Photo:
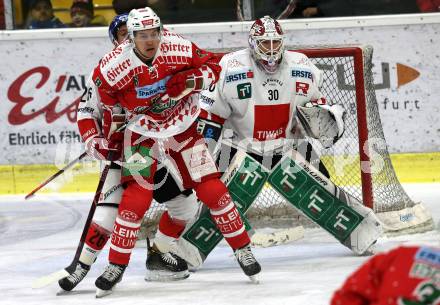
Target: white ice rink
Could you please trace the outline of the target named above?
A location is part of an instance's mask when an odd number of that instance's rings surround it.
[[[183,281],[167,283],[153,283],[144,281],[146,248],[138,246],[134,251],[130,264],[126,271],[122,282],[118,285],[113,294],[102,299],[95,299],[95,279],[103,270],[107,262],[108,251],[104,250],[84,281],[69,295],[55,296],[60,289],[57,283],[41,289],[31,289],[33,280],[69,265],[73,257],[89,209],[92,194],[77,196],[68,195],[48,196],[39,196],[29,201],[24,201],[23,197],[11,196],[0,197],[0,304],[20,304],[33,305],[70,304],[74,305],[95,304],[150,304],[171,305],[194,304],[225,305],[229,304],[276,305],[286,304],[293,305],[321,305],[328,304],[333,291],[340,286],[346,276],[359,266],[368,257],[357,257],[320,229],[306,230],[304,239],[282,246],[254,249],[255,255],[263,267],[259,285],[252,284],[244,275],[232,255],[232,251],[223,243],[215,249],[202,268]],[[423,202],[431,210],[437,227],[440,219],[440,184],[413,184],[404,186],[414,200]],[[427,244],[440,247],[440,237],[437,230],[428,233],[380,239],[377,246],[381,250],[387,250],[399,244]]]

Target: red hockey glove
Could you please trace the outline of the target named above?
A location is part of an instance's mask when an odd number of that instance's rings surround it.
[[[167,81],[166,86],[166,92],[169,97],[174,98],[181,98],[189,94],[195,90],[201,90],[203,87],[203,75],[199,69],[190,69],[183,71],[179,72],[174,75]]]
[[[110,140],[100,136],[89,138],[85,144],[86,151],[88,155],[98,160],[116,161],[120,159],[122,154],[122,144],[124,133],[122,132],[114,132],[110,138]]]

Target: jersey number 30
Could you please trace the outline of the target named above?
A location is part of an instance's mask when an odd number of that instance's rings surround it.
[[[278,100],[279,98],[279,93],[277,89],[273,89],[275,90],[268,90],[268,95],[269,95],[268,99],[271,101],[274,100]]]

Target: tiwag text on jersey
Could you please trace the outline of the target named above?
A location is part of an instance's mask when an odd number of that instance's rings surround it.
[[[253,78],[253,71],[248,71],[246,72],[245,72],[233,74],[226,76],[226,83],[227,83],[240,80],[244,80],[249,78]]]

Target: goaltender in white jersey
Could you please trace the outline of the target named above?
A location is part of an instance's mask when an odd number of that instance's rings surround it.
[[[222,70],[219,80],[214,89],[203,91],[201,99],[202,108],[207,111],[201,116],[223,125],[233,130],[232,145],[237,148],[260,155],[272,152],[278,154],[282,153],[283,146],[291,149],[293,139],[304,138],[296,120],[297,114],[297,106],[308,108],[315,106],[324,107],[337,117],[338,126],[334,125],[334,136],[341,137],[343,130],[342,117],[343,111],[341,107],[332,107],[326,106],[326,100],[319,90],[322,80],[322,73],[303,53],[284,51],[282,32],[278,22],[267,16],[256,21],[251,29],[250,40],[251,47],[225,55],[220,62]],[[331,138],[331,143],[324,142],[323,146],[330,146],[335,139]],[[316,136],[324,141],[323,134]]]
[[[357,200],[331,182],[329,173],[315,150],[306,137],[317,139],[325,149],[331,146],[344,134],[344,108],[335,101],[328,102],[320,91],[323,79],[321,71],[302,53],[284,50],[284,38],[282,30],[278,22],[270,17],[266,16],[255,21],[250,30],[249,41],[249,48],[225,55],[220,62],[222,69],[219,80],[214,87],[202,92],[201,101],[203,110],[200,116],[199,129],[206,137],[218,141],[223,126],[232,130],[233,135],[222,140],[222,147],[219,159],[220,170],[225,172],[224,181],[232,181],[240,168],[246,165],[243,155],[248,156],[262,165],[269,173],[268,183],[276,183],[276,172],[285,164],[294,164],[303,166],[303,174],[309,177],[308,181],[326,189],[344,210],[359,218],[364,217],[361,223],[343,231],[345,235],[333,233],[338,240],[356,253],[364,253],[376,240],[381,233],[381,227],[372,210],[365,207]],[[285,176],[290,182],[277,190],[284,198],[298,209],[302,209],[291,197],[292,193],[281,194],[287,189],[300,189],[301,185],[294,185],[296,177]],[[329,223],[336,221],[329,213],[319,219],[327,219]],[[282,169],[283,175],[292,174],[290,167]],[[337,205],[328,201],[325,206],[335,210]],[[326,210],[320,208],[315,211],[301,211],[306,214]],[[257,192],[254,183],[252,193]],[[310,189],[302,189],[303,195]],[[241,188],[249,187],[242,182]],[[248,207],[253,202],[247,202]],[[228,167],[225,171],[225,162]]]

